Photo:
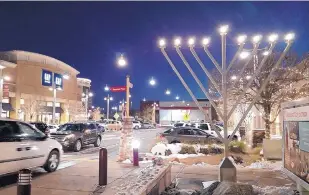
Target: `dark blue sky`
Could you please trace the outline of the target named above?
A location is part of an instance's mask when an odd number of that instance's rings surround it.
[[[24,50],[49,55],[67,63],[80,71],[80,77],[85,77],[92,80],[92,88],[95,94],[95,104],[105,106],[103,99],[106,94],[103,90],[105,84],[114,85],[124,85],[126,74],[130,73],[134,87],[132,91],[133,101],[133,106],[137,107],[141,98],[161,100],[174,100],[177,93],[182,99],[187,100],[191,99],[159,50],[156,45],[158,37],[162,36],[171,39],[176,35],[187,37],[194,34],[198,37],[209,35],[213,38],[211,49],[215,57],[219,57],[219,38],[216,28],[223,23],[228,23],[232,29],[228,36],[228,53],[233,53],[236,47],[233,42],[233,38],[240,33],[251,35],[257,32],[264,34],[268,34],[275,31],[281,34],[291,31],[295,31],[297,39],[292,49],[300,54],[309,50],[309,2],[0,2],[0,21],[1,25],[0,42],[0,50]],[[175,54],[171,47],[169,52],[179,68],[184,74],[193,90],[198,97],[203,97],[201,91],[197,89],[196,84]],[[127,68],[119,69],[115,64],[116,58],[121,52],[130,60]],[[147,82],[152,75],[159,83],[156,87],[150,87]],[[169,96],[164,95],[165,88],[171,88],[173,95]],[[197,69],[203,83],[207,84],[201,69]],[[114,94],[117,102],[123,98],[125,94]],[[184,52],[190,62],[194,63],[186,48]],[[196,64],[191,64],[196,68]]]

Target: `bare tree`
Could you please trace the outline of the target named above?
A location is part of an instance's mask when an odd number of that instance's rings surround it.
[[[83,103],[79,101],[71,101],[73,102],[69,102],[68,109],[70,117],[70,121],[83,120],[85,120],[86,116],[85,112],[85,108]]]
[[[265,122],[265,138],[270,139],[270,130],[271,124],[273,124],[280,112],[281,108],[281,104],[285,101],[291,100],[306,96],[309,88],[308,81],[309,60],[308,56],[300,58],[295,54],[289,54],[284,59],[279,67],[275,71],[275,72],[260,95],[260,98],[256,101],[254,105],[262,114],[263,119]],[[278,60],[280,53],[273,53],[267,60],[265,64],[261,69],[261,71],[253,81],[252,84],[248,83],[249,78],[253,75],[258,67],[258,63],[254,60],[261,58],[261,53],[255,59],[251,60],[249,64],[241,75],[241,68],[237,69],[237,67],[242,67],[241,61],[230,74],[228,92],[231,98],[231,102],[235,101],[242,93],[245,93],[245,97],[241,99],[240,104],[245,104],[251,102],[258,95],[257,93],[261,88],[263,83],[268,76]],[[243,91],[246,85],[250,85],[248,91]]]
[[[29,119],[29,121],[33,121],[34,120],[36,115],[37,115],[42,111],[44,104],[44,102],[42,101],[40,96],[31,96],[33,95],[29,96],[25,99],[24,100],[24,104],[21,105],[21,109],[25,114],[27,119]]]
[[[152,114],[153,110],[153,108],[150,104],[149,106],[145,107],[146,108],[142,111],[141,116],[143,119],[143,120],[147,121],[151,121],[152,119],[153,112]]]

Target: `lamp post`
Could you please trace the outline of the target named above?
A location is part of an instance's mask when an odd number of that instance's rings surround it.
[[[93,97],[93,93],[88,91],[85,92],[87,93],[83,93],[82,96],[86,98],[84,98],[85,102],[85,108],[86,116],[86,120],[88,120],[88,105],[89,97]]]
[[[220,87],[197,54],[194,48],[195,44],[195,37],[190,37],[188,40],[188,45],[192,54],[212,84],[223,101],[223,109],[220,109],[214,102],[214,98],[211,97],[209,93],[205,88],[202,83],[193,70],[181,51],[181,38],[177,37],[174,41],[174,46],[178,55],[194,79],[222,120],[224,125],[224,137],[214,128],[220,140],[224,143],[225,149],[224,158],[220,165],[220,181],[236,181],[236,169],[232,162],[228,159],[228,145],[251,109],[270,80],[276,69],[281,63],[291,46],[295,35],[292,33],[287,34],[284,38],[287,45],[267,77],[261,85],[261,88],[257,91],[255,96],[242,116],[234,129],[232,134],[228,137],[227,128],[227,123],[235,109],[250,87],[254,79],[257,77],[269,56],[272,52],[277,42],[278,36],[277,34],[271,34],[268,39],[269,43],[267,55],[265,55],[252,76],[247,78],[247,83],[244,89],[236,99],[235,103],[229,111],[228,109],[227,77],[228,73],[238,57],[243,58],[248,58],[247,61],[241,69],[240,74],[241,76],[253,57],[255,56],[259,47],[262,37],[261,35],[255,35],[252,39],[253,50],[249,53],[244,53],[243,50],[247,37],[246,35],[240,35],[237,40],[239,47],[236,53],[228,65],[226,62],[226,37],[229,30],[229,25],[224,25],[219,28],[219,33],[221,37],[221,50],[222,54],[221,59],[221,67],[219,64],[210,52],[208,48],[210,43],[210,38],[206,37],[201,40],[202,45],[205,52],[221,75],[221,87]],[[160,39],[158,43],[162,53],[171,67],[190,95],[201,112],[203,112],[205,117],[209,115],[202,107],[182,76],[177,69],[165,50],[167,45],[165,39]],[[232,80],[237,80],[237,77],[233,77]]]
[[[51,91],[53,91],[53,101],[52,118],[52,123],[55,124],[55,120],[56,106],[57,94],[57,90],[61,91],[62,89],[63,88],[59,87],[63,85],[63,81],[62,79],[57,77],[55,81],[55,74],[56,73],[52,72],[52,87],[48,89]],[[62,75],[62,78],[67,80],[69,79],[69,75],[65,73],[65,74]]]
[[[110,102],[111,101],[113,101],[113,97],[111,97],[108,93],[108,96],[103,99],[106,101],[107,101],[107,119],[109,119],[109,114],[110,108],[109,110]]]

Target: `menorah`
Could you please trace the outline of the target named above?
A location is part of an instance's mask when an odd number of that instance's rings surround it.
[[[259,74],[269,56],[273,51],[279,38],[278,34],[273,34],[269,35],[268,40],[269,44],[265,53],[266,54],[258,65],[252,76],[248,77],[248,81],[229,111],[228,107],[227,78],[228,73],[235,63],[238,57],[247,60],[240,71],[240,75],[242,75],[253,57],[256,55],[262,40],[262,35],[254,35],[251,40],[253,47],[251,52],[243,50],[247,40],[247,35],[239,35],[236,40],[239,47],[228,65],[226,61],[226,39],[229,28],[229,25],[223,25],[219,27],[219,33],[221,37],[221,67],[218,62],[213,56],[209,50],[210,38],[206,37],[201,40],[201,46],[222,77],[221,78],[221,88],[217,83],[198,55],[195,50],[195,46],[197,46],[195,37],[190,37],[187,41],[188,48],[203,71],[204,72],[222,100],[222,104],[223,109],[220,109],[214,102],[215,99],[211,96],[193,70],[181,51],[182,41],[180,37],[175,37],[173,44],[177,53],[188,70],[221,119],[223,120],[224,135],[222,136],[220,132],[215,128],[214,129],[217,134],[219,139],[224,143],[224,158],[220,165],[219,181],[232,181],[236,182],[236,169],[234,165],[228,157],[228,146],[237,131],[256,101],[260,98],[260,95],[276,70],[283,60],[290,48],[293,42],[295,36],[294,33],[289,33],[284,36],[286,46],[269,74],[262,84],[260,90],[257,91],[255,98],[250,103],[238,122],[231,135],[228,135],[227,126],[228,121],[235,110],[240,103],[245,94],[254,80]],[[165,39],[160,39],[158,43],[162,53],[177,76],[201,112],[203,112],[207,117],[207,114],[200,104],[190,88],[166,52],[167,43]]]

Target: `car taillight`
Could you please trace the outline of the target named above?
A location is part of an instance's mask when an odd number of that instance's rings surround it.
[[[164,138],[165,136],[162,134],[160,134],[160,138]]]

